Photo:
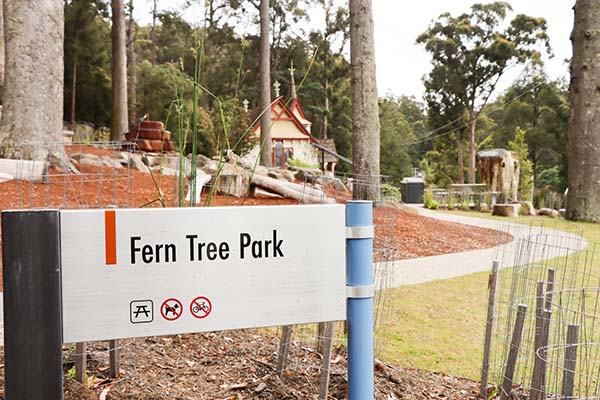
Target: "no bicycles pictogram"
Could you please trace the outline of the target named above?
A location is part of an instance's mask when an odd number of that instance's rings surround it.
[[[182,304],[178,299],[174,298],[169,298],[162,303],[160,310],[162,316],[165,320],[169,321],[173,321],[178,319],[183,313]]]
[[[208,297],[200,296],[192,300],[190,304],[190,311],[192,315],[196,318],[201,319],[208,317],[212,310],[212,304]]]

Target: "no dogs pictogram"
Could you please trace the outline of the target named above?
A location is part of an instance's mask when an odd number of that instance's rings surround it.
[[[181,316],[183,311],[182,304],[178,299],[174,298],[169,298],[162,303],[160,310],[162,316],[165,320],[169,321],[173,321],[177,319]]]
[[[208,317],[212,310],[212,304],[208,297],[200,296],[192,300],[190,304],[190,311],[192,315],[196,318],[201,319]]]

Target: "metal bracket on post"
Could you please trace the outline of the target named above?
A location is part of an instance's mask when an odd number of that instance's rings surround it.
[[[374,399],[374,329],[373,306],[374,285],[373,272],[373,244],[374,238],[373,215],[373,204],[369,201],[350,201],[346,204],[347,272],[347,312],[348,334],[348,394],[349,400],[365,400]]]
[[[63,400],[61,284],[60,219],[59,210],[40,210],[38,211],[8,211],[2,212],[4,307],[5,395],[6,399],[51,400]]]

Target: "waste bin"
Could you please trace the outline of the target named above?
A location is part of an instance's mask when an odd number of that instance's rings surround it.
[[[410,204],[418,204],[423,203],[424,183],[424,179],[417,177],[406,177],[401,182],[401,188],[402,202]]]

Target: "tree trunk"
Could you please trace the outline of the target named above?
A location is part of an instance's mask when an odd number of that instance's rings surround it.
[[[468,183],[472,184],[476,183],[476,150],[475,137],[477,120],[473,111],[470,112],[469,131],[469,152],[468,175]]]
[[[267,167],[271,167],[272,165],[271,120],[270,69],[269,20],[269,0],[261,0],[260,5],[260,69],[259,73],[260,89],[260,106],[261,112],[264,111],[260,122],[261,126],[260,133],[261,150],[260,155],[260,164]]]
[[[70,123],[71,129],[74,129],[76,121],[76,96],[77,74],[78,56],[78,52],[76,49],[73,60],[73,70],[71,90],[71,108]]]
[[[124,5],[123,0],[111,0],[112,12],[112,106],[111,133],[110,137],[111,141],[120,141],[128,128],[127,95],[126,41],[125,20]]]
[[[456,141],[457,154],[458,160],[458,184],[464,184],[464,163],[463,154],[462,137],[460,129],[456,127],[455,131]]]
[[[135,49],[135,26],[133,18],[133,0],[129,0],[129,10],[130,16],[128,26],[128,52],[129,74],[128,90],[129,92],[129,121],[132,123],[136,122],[137,118],[137,70],[136,72],[137,64]]]
[[[157,0],[154,0],[153,2],[152,21],[152,25],[150,34],[151,46],[151,55],[150,59],[152,66],[155,66],[157,61],[156,48],[156,30],[157,8]]]
[[[570,109],[568,134],[569,138],[568,157],[568,190],[566,215],[568,219],[595,222],[600,222],[600,157],[600,127],[598,123],[600,116],[600,62],[598,56],[600,52],[600,3],[596,0],[577,0],[575,7],[575,21],[572,36],[573,53],[570,88]]]
[[[377,89],[374,47],[374,27],[371,0],[349,0],[350,20],[352,100],[352,134],[353,170],[357,182],[354,186],[353,198],[357,199],[379,201],[380,157],[380,144]]]
[[[62,0],[35,1],[31,0],[4,0],[5,58],[6,63],[5,78],[5,90],[3,98],[3,112],[0,128],[0,138],[4,138],[0,147],[0,156],[8,158],[45,159],[48,154],[48,147],[38,143],[62,143],[63,132],[64,39],[64,4]],[[53,146],[58,152],[63,146]]]
[[[4,27],[3,4],[0,0],[0,95],[1,95],[4,84],[5,57],[5,48],[4,31]]]

